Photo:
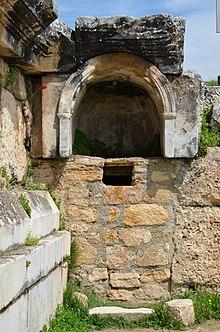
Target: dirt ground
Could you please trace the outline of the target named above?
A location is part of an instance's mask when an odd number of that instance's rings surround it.
[[[220,321],[210,321],[202,325],[194,327],[195,328],[186,329],[185,332],[220,332]],[[105,330],[101,330],[101,332],[155,332],[155,330],[153,329],[137,329],[129,330],[107,329],[103,329]],[[175,332],[177,331],[165,330],[159,330],[157,331],[164,332]]]

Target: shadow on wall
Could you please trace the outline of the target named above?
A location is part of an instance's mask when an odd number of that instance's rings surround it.
[[[73,150],[74,154],[116,158],[117,157],[132,157],[137,156],[142,157],[161,156],[160,138],[161,123],[154,103],[146,91],[135,85],[125,81],[111,80],[95,84],[90,85],[79,106]]]

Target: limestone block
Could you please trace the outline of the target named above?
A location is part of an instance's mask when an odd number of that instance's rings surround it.
[[[120,210],[118,208],[114,207],[110,207],[108,214],[108,222],[111,223],[116,222],[118,219],[120,215]]]
[[[167,299],[170,297],[169,288],[169,283],[161,283],[153,282],[151,283],[145,284],[139,289],[133,291],[134,301],[135,302],[154,302],[160,300]]]
[[[175,148],[174,157],[179,158],[192,158],[196,155],[198,151],[199,141],[201,126],[201,122],[203,106],[203,97],[204,95],[203,84],[200,76],[194,72],[190,71],[184,71],[181,75],[174,79],[171,84],[172,84],[173,90],[176,95],[175,99],[179,101],[176,104],[176,111],[177,113],[175,123],[175,135],[174,140]]]
[[[220,253],[219,241],[220,227],[220,211],[219,207],[184,207],[177,210],[177,217],[176,230],[174,235],[175,239],[176,247],[175,253],[173,258],[172,277],[173,285],[187,284],[192,283],[204,285],[216,285],[220,283],[220,277],[219,273],[220,267],[220,259],[219,261]]]
[[[110,274],[110,285],[115,288],[125,288],[123,289],[135,288],[140,287],[140,275],[137,273],[114,273]]]
[[[119,307],[115,307],[111,306],[113,307],[101,307],[93,308],[89,310],[89,315],[98,315],[102,317],[118,317],[123,318],[129,320],[135,320],[149,317],[154,311],[153,309],[143,308],[134,309],[130,309]]]
[[[219,170],[220,158],[220,147],[208,149],[206,156],[197,159],[193,161],[191,165],[187,167],[185,176],[184,180],[178,189],[179,193],[178,197],[181,205],[188,206],[204,206],[208,205],[219,206],[220,204],[220,174]]]
[[[0,250],[6,250],[12,246],[24,243],[28,234],[31,233],[38,238],[40,238],[49,234],[54,230],[59,229],[59,211],[49,193],[43,191],[25,192],[25,194],[29,200],[32,209],[31,212],[31,220],[27,215],[25,211],[19,202],[18,198],[22,192],[5,191],[0,191],[0,209],[1,213],[0,220],[0,233],[1,239],[0,246]]]
[[[165,303],[165,309],[166,307],[169,311],[176,319],[181,320],[184,325],[187,326],[194,324],[195,320],[195,316],[193,303],[191,299],[175,299],[177,300],[172,300],[168,302]]]
[[[128,258],[128,253],[126,249],[122,247],[118,246],[113,246],[115,247],[110,247],[106,249],[107,267],[111,269],[112,267],[113,269],[115,268],[123,266],[124,264],[126,265]]]
[[[94,264],[97,254],[97,248],[89,243],[85,238],[77,238],[76,240],[76,244],[78,251],[79,254],[77,258],[76,265],[77,266],[82,266],[87,265]]]
[[[170,248],[166,250],[160,245],[155,245],[151,244],[147,249],[143,250],[141,249],[139,250],[135,260],[136,261],[136,265],[140,267],[159,266],[166,265],[168,264],[170,259],[169,258],[171,252],[171,248]]]
[[[145,283],[160,282],[168,281],[170,278],[170,270],[168,269],[163,269],[165,270],[161,270],[149,272],[145,272],[141,275],[140,279],[141,283]]]
[[[27,326],[26,322],[27,318],[27,295],[26,294],[21,296],[18,300],[11,305],[4,311],[0,313],[0,323],[1,331],[14,332],[27,332]]]
[[[169,216],[167,210],[165,209],[161,206],[154,204],[137,204],[135,205],[131,205],[127,208],[125,210],[125,225],[130,226],[152,225],[160,225],[165,224],[168,220]]]
[[[79,60],[84,61],[97,55],[109,52],[116,52],[125,51],[139,55],[147,59],[161,69],[164,73],[179,74],[181,71],[181,66],[183,59],[183,47],[185,24],[184,20],[170,15],[153,15],[140,18],[135,18],[124,16],[108,17],[110,18],[100,17],[82,17],[76,20],[76,35],[77,47],[79,51]]]
[[[64,83],[67,78],[65,75],[60,75],[60,76],[52,74],[48,74],[42,77],[42,87],[45,87],[42,92],[42,133],[41,131],[42,139],[42,147],[41,156],[45,158],[55,157],[57,155],[58,135],[58,120],[56,111],[58,106],[60,96]],[[37,136],[33,143],[38,144]],[[39,131],[35,133],[39,136]]]
[[[128,290],[118,289],[120,290],[114,289],[116,290],[110,290],[108,293],[108,298],[113,301],[121,301],[132,302],[134,298],[133,296],[133,292]]]
[[[166,172],[160,171],[155,171],[152,173],[151,180],[154,182],[165,182],[165,181],[169,180],[169,176]]]
[[[27,332],[38,332],[42,329],[45,324],[48,324],[58,305],[62,304],[63,298],[63,278],[66,278],[63,274],[63,268],[59,266],[50,274],[44,279],[38,283],[28,292],[27,299]],[[17,332],[23,332],[22,330]]]
[[[146,244],[147,243],[151,240],[152,236],[150,231],[146,229],[142,228],[128,229],[130,228],[119,229],[119,237],[123,242],[125,246],[130,247],[136,247],[142,243]]]
[[[111,245],[115,243],[116,241],[117,243],[118,238],[118,234],[117,229],[108,229],[105,233],[104,239],[105,237],[105,242],[107,245]]]
[[[129,203],[133,204],[140,203],[143,193],[143,186],[139,184],[140,185],[130,186],[129,187],[123,186],[107,186],[104,191],[104,197],[106,204],[111,205],[122,204]]]
[[[68,215],[72,220],[85,222],[88,223],[93,223],[97,221],[98,221],[99,215],[98,210],[94,208],[87,207],[81,208],[74,205],[72,205],[68,207]]]
[[[99,281],[103,280],[107,280],[108,278],[108,272],[107,268],[96,268],[94,269],[93,269],[91,274],[89,276],[89,281],[92,282],[90,283]]]
[[[88,307],[88,298],[85,294],[78,292],[74,292],[73,295],[73,297],[77,299],[84,307]]]
[[[70,233],[65,231],[59,232],[52,235],[50,235],[43,239],[39,241],[38,245],[26,251],[27,252],[26,256],[26,260],[28,264],[26,280],[26,285],[27,287],[35,283],[40,278],[44,277],[58,265],[63,261],[63,257],[70,254]]]
[[[21,292],[25,284],[26,278],[26,259],[25,255],[19,255],[17,256],[11,256],[7,257],[3,256],[0,259],[0,295],[1,293],[0,300],[0,311],[5,307],[13,300],[17,298]]]
[[[26,136],[26,126],[24,117],[23,117],[21,105],[8,90],[2,88],[0,91],[0,165],[6,167],[9,175],[19,181],[21,181],[24,174],[25,174],[27,165],[27,157],[25,148],[24,143]]]
[[[22,101],[26,99],[27,99],[27,95],[25,81],[24,77],[21,73],[20,71],[16,71],[16,75],[15,79],[12,84],[7,87],[13,95],[17,100]]]

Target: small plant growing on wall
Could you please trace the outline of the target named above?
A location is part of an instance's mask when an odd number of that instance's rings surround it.
[[[29,200],[27,198],[24,194],[21,194],[19,197],[19,201],[21,205],[26,212],[31,219],[31,213],[32,211]]]
[[[28,246],[36,246],[38,244],[39,240],[39,239],[30,233],[29,233],[26,238],[25,241],[25,245]]]

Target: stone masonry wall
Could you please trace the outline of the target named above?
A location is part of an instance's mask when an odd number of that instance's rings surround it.
[[[220,223],[219,196],[220,192],[218,168],[220,159],[219,149],[210,149],[206,157],[197,159],[193,161],[137,158],[106,160],[99,158],[92,158],[75,156],[66,161],[39,161],[39,165],[35,170],[35,180],[52,185],[62,199],[62,214],[76,242],[79,253],[74,277],[80,279],[83,285],[91,287],[100,295],[111,299],[137,303],[147,301],[153,301],[169,297],[171,291],[175,291],[183,286],[207,285],[213,287],[219,286],[220,281],[219,274],[219,239]],[[134,164],[133,180],[134,186],[107,186],[102,183],[103,167],[106,161],[110,164]]]

